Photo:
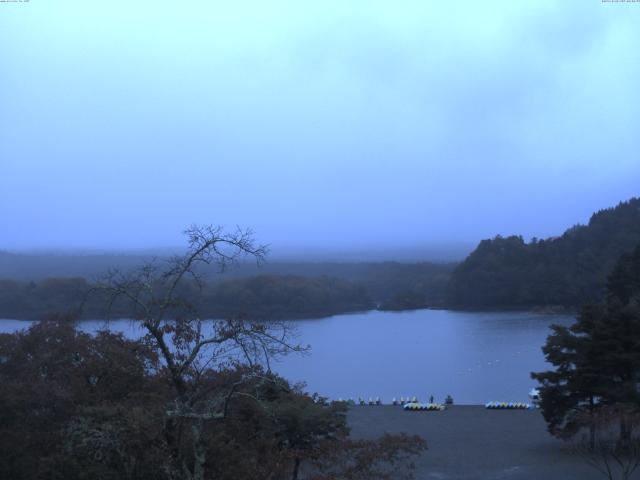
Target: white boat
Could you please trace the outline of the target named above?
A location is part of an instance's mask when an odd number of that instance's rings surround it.
[[[533,404],[537,407],[540,401],[540,392],[538,388],[532,388],[529,393],[528,395],[531,400],[532,404]]]

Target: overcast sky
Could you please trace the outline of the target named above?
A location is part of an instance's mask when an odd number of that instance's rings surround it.
[[[0,249],[161,247],[182,244],[181,230],[194,222],[253,227],[258,238],[276,248],[395,249],[475,242],[499,233],[543,237],[555,235],[577,222],[586,222],[592,212],[640,193],[640,3],[604,3],[598,0],[514,1],[300,1],[76,1],[32,0],[27,3],[0,3]]]

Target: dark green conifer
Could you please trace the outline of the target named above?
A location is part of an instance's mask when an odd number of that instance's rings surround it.
[[[640,245],[631,253],[622,256],[608,279],[606,304],[584,306],[576,322],[570,328],[555,326],[543,349],[546,359],[556,368],[551,371],[532,373],[532,377],[540,382],[542,411],[551,433],[562,438],[571,437],[583,428],[590,427],[592,445],[595,433],[592,419],[596,410],[605,407],[611,409],[620,408],[622,412],[640,408],[640,312],[638,300],[640,296]],[[620,422],[620,440],[623,445],[629,441],[628,426]]]

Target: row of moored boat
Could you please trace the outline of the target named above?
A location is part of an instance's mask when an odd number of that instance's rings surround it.
[[[532,408],[531,404],[527,403],[513,402],[488,402],[485,406],[485,408],[490,409],[530,409]]]

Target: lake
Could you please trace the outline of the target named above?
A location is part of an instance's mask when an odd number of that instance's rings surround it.
[[[291,381],[306,381],[309,390],[333,398],[380,397],[386,403],[394,397],[415,396],[425,401],[432,394],[438,402],[450,393],[456,403],[477,404],[492,400],[528,401],[527,393],[536,384],[529,377],[530,372],[547,368],[541,349],[552,323],[568,325],[574,321],[570,316],[536,314],[528,312],[466,312],[443,310],[418,310],[403,312],[388,312],[374,311],[292,322],[297,326],[300,343],[310,344],[312,349],[309,355],[291,355],[272,365],[275,370]],[[128,337],[140,336],[140,328],[125,319],[110,322],[110,329],[125,332]],[[0,319],[0,331],[9,332],[28,326],[28,322]],[[87,321],[82,323],[83,330],[94,331],[105,326],[104,321]]]

